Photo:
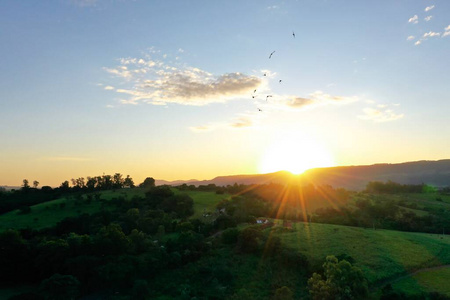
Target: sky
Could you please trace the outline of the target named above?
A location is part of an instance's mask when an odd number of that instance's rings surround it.
[[[283,169],[299,173],[308,168],[345,165],[362,165],[450,158],[450,1],[444,0],[293,0],[193,1],[94,0],[16,1],[2,0],[0,8],[0,185],[21,185],[23,179],[39,181],[40,185],[58,186],[61,182],[74,178],[119,173],[130,176],[138,183],[149,177],[168,180],[185,179],[209,179],[221,175],[266,173]]]

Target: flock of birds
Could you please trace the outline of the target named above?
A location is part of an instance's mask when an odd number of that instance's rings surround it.
[[[252,95],[252,99],[254,99],[259,95],[256,95],[256,91],[258,91],[255,89]],[[268,58],[271,59],[273,55],[276,51],[275,50],[271,52]],[[266,102],[269,100],[267,99],[274,96],[271,95],[266,95]],[[295,33],[293,30],[292,35],[294,39],[295,37]],[[262,112],[262,110],[263,109],[257,108],[259,112]],[[280,78],[279,81],[280,85],[282,82],[282,81]],[[267,76],[267,73],[264,73],[263,76]]]

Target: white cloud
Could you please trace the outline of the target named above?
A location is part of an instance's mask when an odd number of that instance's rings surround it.
[[[416,46],[421,44],[423,42],[420,40],[417,41],[413,44],[416,45]]]
[[[429,21],[434,17],[430,15],[430,16],[425,17],[424,19],[427,23]]]
[[[280,7],[276,5],[272,5],[274,6],[268,6],[267,9],[270,10],[278,9]]]
[[[377,103],[376,108],[372,107],[367,107],[363,109],[363,115],[358,116],[360,119],[367,120],[379,123],[384,122],[394,121],[400,119],[404,117],[404,114],[401,114],[395,113],[392,109],[388,108],[392,105],[383,104],[378,104]],[[393,107],[394,106],[399,106],[399,104],[392,104]]]
[[[409,41],[416,39],[415,38],[415,36],[408,36],[407,39]]]
[[[114,90],[114,87],[112,86],[105,86],[104,89],[107,90]]]
[[[419,16],[415,15],[409,19],[408,22],[410,23],[417,24],[418,22],[418,17]]]
[[[199,106],[214,103],[220,103],[242,97],[247,97],[256,89],[258,89],[264,85],[263,80],[256,76],[252,76],[237,72],[215,75],[203,70],[191,67],[178,63],[175,65],[166,63],[162,61],[140,58],[124,58],[119,60],[120,65],[113,68],[104,68],[105,71],[113,75],[127,80],[127,83],[120,83],[127,86],[115,89],[117,93],[129,95],[129,98],[120,100],[124,104],[130,104],[147,103],[157,105],[164,105],[170,103],[175,103],[185,105],[195,105]],[[165,54],[161,55],[164,59]]]
[[[423,38],[434,37],[440,36],[440,33],[436,32],[430,31],[429,32],[424,34],[423,37]]]
[[[431,5],[431,6],[426,7],[424,11],[427,12],[431,10],[435,7],[435,5]]]
[[[121,77],[125,79],[130,79],[132,76],[131,72],[127,70],[124,70],[119,67],[119,68],[116,69],[112,68],[103,68],[105,71],[116,76]]]
[[[449,25],[443,30],[445,30],[443,34],[442,33],[442,37],[445,37],[450,35],[450,25]]]

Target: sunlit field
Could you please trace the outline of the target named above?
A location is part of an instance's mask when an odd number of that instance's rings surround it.
[[[409,295],[418,293],[423,292],[438,292],[442,294],[450,297],[450,287],[448,283],[450,276],[450,266],[446,267],[423,271],[399,280],[392,284],[393,288],[400,290],[404,292]]]
[[[283,241],[290,247],[308,255],[315,260],[320,261],[332,252],[336,255],[347,255],[352,257],[368,278],[369,282],[374,283],[405,274],[418,269],[442,265],[450,263],[450,238],[441,239],[442,235],[417,233],[408,233],[396,231],[367,229],[343,226],[320,224],[295,223],[293,231],[280,235]]]

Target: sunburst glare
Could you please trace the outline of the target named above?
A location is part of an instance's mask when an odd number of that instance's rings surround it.
[[[260,173],[268,173],[283,170],[288,171],[294,174],[300,174],[309,169],[320,167],[329,167],[335,165],[332,155],[319,142],[312,138],[305,136],[301,136],[292,134],[277,140],[267,148],[260,162]]]

